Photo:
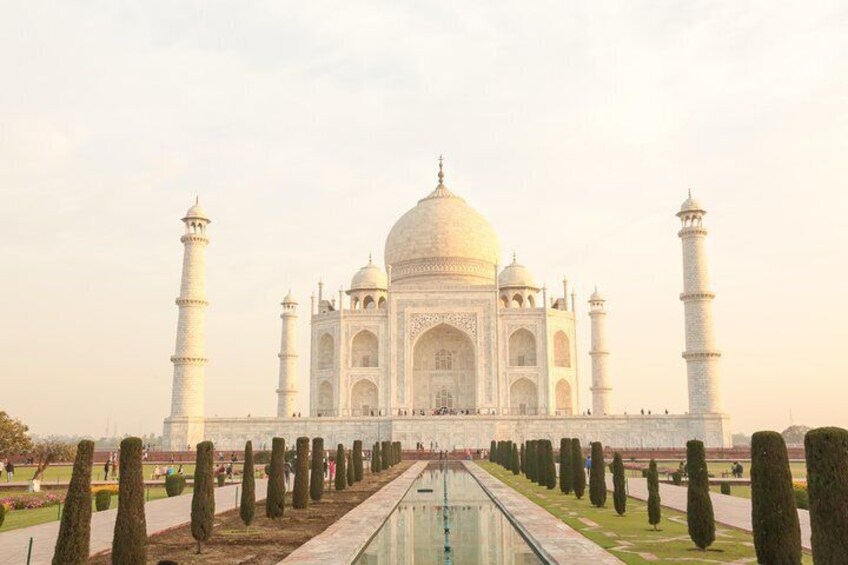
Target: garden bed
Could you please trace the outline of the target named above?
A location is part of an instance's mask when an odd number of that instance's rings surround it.
[[[226,565],[275,565],[298,547],[312,538],[406,470],[412,462],[404,462],[377,475],[366,472],[362,481],[342,491],[326,490],[320,503],[310,502],[308,509],[296,510],[291,507],[291,494],[287,492],[285,514],[281,520],[273,521],[265,517],[264,501],[256,504],[256,519],[247,531],[240,518],[238,509],[216,515],[212,539],[204,545],[204,552],[197,556],[195,543],[188,524],[149,537],[147,559],[151,564],[168,558],[182,565],[195,565],[212,563]],[[90,559],[90,565],[112,565],[109,554],[101,554]]]

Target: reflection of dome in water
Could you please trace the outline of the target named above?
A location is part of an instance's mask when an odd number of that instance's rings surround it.
[[[448,190],[443,183],[443,175],[440,164],[439,183],[436,189],[400,218],[391,229],[385,244],[385,264],[391,267],[392,283],[416,279],[455,280],[479,284],[495,284],[495,268],[500,256],[498,239],[490,223],[462,199]]]

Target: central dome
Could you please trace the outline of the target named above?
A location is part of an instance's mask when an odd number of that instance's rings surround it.
[[[385,264],[391,268],[391,283],[414,280],[431,280],[465,282],[471,284],[495,284],[496,268],[500,255],[498,239],[490,223],[479,213],[443,185],[444,176],[440,164],[439,183],[436,189],[400,218],[390,231],[385,244]]]

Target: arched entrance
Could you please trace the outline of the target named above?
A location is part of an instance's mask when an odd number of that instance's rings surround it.
[[[536,415],[538,408],[538,397],[536,385],[528,379],[524,378],[520,378],[511,385],[510,390],[510,414],[515,415]]]
[[[378,391],[376,385],[367,379],[362,379],[353,386],[351,392],[351,415],[356,416],[378,415]]]
[[[474,344],[465,333],[447,324],[440,324],[423,333],[415,343],[413,353],[413,392],[412,405],[414,410],[423,410],[428,413],[441,408],[459,411],[464,410],[476,411],[476,377]]]

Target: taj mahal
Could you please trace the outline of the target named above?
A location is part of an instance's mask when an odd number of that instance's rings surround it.
[[[178,451],[205,439],[222,449],[240,449],[248,439],[258,446],[274,437],[322,436],[328,446],[360,439],[368,445],[378,440],[402,441],[406,447],[421,443],[446,449],[487,448],[490,441],[572,437],[622,448],[681,447],[691,438],[702,439],[709,448],[731,446],[729,416],[722,412],[719,385],[719,352],[715,344],[703,219],[706,212],[690,194],[678,212],[683,263],[683,290],[679,297],[684,307],[689,410],[684,414],[629,415],[612,413],[613,382],[608,363],[605,299],[597,290],[589,298],[591,401],[582,408],[577,395],[582,374],[578,369],[578,322],[576,297],[565,279],[555,296],[534,280],[530,270],[513,259],[502,267],[498,237],[488,220],[448,187],[440,158],[437,185],[395,223],[385,241],[383,269],[371,260],[353,275],[348,288],[330,296],[321,282],[310,301],[309,412],[301,417],[296,406],[300,387],[296,333],[299,303],[290,292],[283,300],[276,417],[207,417],[204,412],[205,366],[205,258],[210,220],[198,200],[182,218],[184,251],[173,373],[171,413],[164,421],[164,449]]]

